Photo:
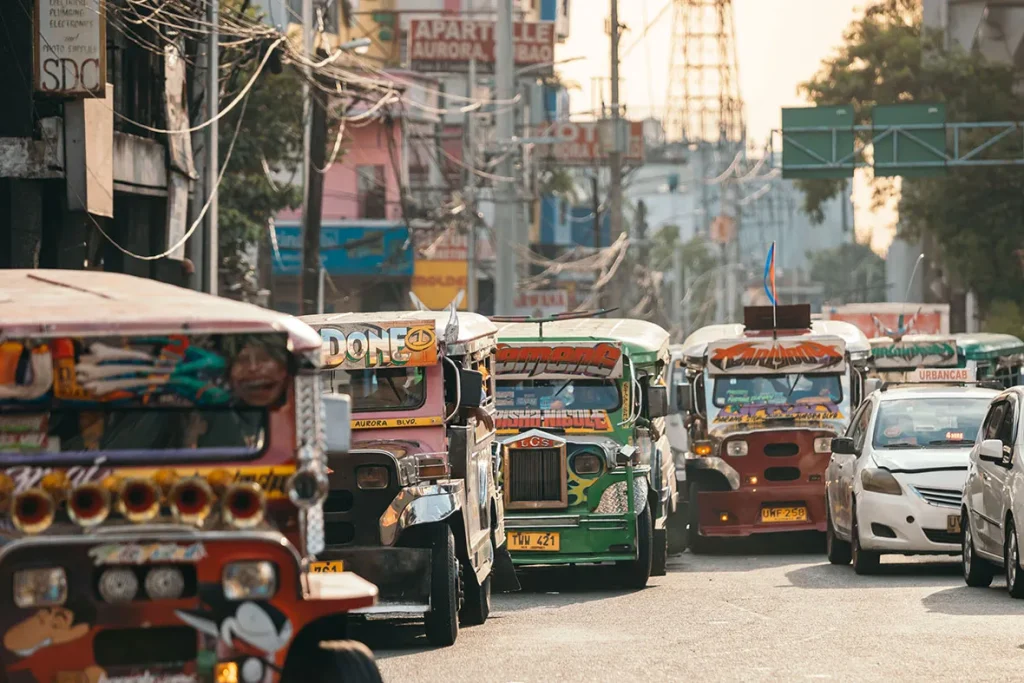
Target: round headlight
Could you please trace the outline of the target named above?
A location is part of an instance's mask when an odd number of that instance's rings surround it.
[[[183,574],[179,569],[172,567],[162,567],[152,569],[147,573],[144,584],[147,596],[154,600],[171,600],[180,598],[184,592],[185,586]]]
[[[299,469],[289,479],[286,486],[286,490],[289,498],[293,504],[301,508],[312,507],[325,499],[328,491],[329,483],[325,475],[310,469]]]
[[[137,577],[132,569],[118,568],[105,570],[100,577],[98,588],[103,599],[109,603],[119,603],[130,602],[138,594],[139,584]]]
[[[580,475],[591,475],[600,473],[603,467],[602,459],[598,456],[592,453],[581,453],[574,456],[572,462],[574,471]]]

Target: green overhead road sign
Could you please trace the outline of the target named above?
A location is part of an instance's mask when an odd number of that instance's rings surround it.
[[[853,125],[853,107],[825,107],[782,109],[783,128],[773,132],[770,150],[773,167],[778,165],[775,155],[777,136],[781,137],[782,156],[781,165],[784,178],[847,178],[852,176],[854,169],[873,165],[877,176],[897,176],[917,177],[940,174],[953,167],[1001,166],[1024,165],[1024,121],[961,123],[946,123],[945,104],[900,104],[873,108],[871,125]],[[870,145],[873,149],[873,163],[865,160],[864,151]]]

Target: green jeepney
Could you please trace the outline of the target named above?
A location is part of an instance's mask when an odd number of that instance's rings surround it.
[[[951,380],[990,382],[998,383],[1004,388],[1021,384],[1024,365],[1024,342],[1012,335],[992,333],[961,333],[949,335],[910,334],[894,339],[890,337],[872,338],[870,342],[872,348],[871,374],[884,381],[899,382],[911,380],[923,370],[946,372]],[[954,370],[962,371],[959,375]]]
[[[515,565],[535,565],[616,562],[624,585],[643,586],[650,575],[664,575],[667,553],[667,523],[676,505],[676,476],[665,427],[668,400],[666,378],[669,360],[669,334],[660,326],[640,320],[587,318],[498,323],[497,376],[497,422],[508,547]]]

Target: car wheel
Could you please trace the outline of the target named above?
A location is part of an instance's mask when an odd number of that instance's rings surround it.
[[[962,540],[962,564],[965,583],[971,587],[987,587],[992,583],[994,572],[993,565],[977,555],[975,551],[968,515],[965,510],[961,516],[961,527],[963,531]]]
[[[1019,545],[1013,521],[1011,518],[1007,523],[1006,540],[1004,544],[1004,564],[1006,572],[1006,578],[1008,592],[1012,597],[1017,599],[1024,598],[1024,574],[1021,570]]]
[[[867,575],[876,573],[880,564],[880,553],[866,550],[861,547],[859,535],[859,528],[856,511],[856,504],[853,505],[853,517],[851,535],[851,559],[855,572],[860,575]]]
[[[826,544],[827,556],[830,563],[834,565],[848,565],[851,561],[851,544],[837,537],[832,520],[827,498],[826,496]]]
[[[425,630],[428,641],[435,646],[449,646],[455,643],[459,628],[458,617],[461,587],[460,582],[460,564],[455,552],[455,540],[451,530],[446,524],[438,524],[431,531],[431,579],[430,583],[431,597],[430,608],[425,617]]]

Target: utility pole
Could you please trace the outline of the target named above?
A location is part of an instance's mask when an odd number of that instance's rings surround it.
[[[467,168],[465,199],[469,221],[467,237],[467,307],[469,311],[476,312],[478,307],[478,278],[476,248],[477,216],[475,158],[476,160],[476,134],[474,112],[468,110],[464,115],[465,145],[463,155]],[[476,60],[470,58],[467,77],[467,96],[471,101],[475,94],[476,78]]]
[[[316,313],[321,277],[320,244],[324,181],[322,170],[326,165],[328,123],[327,118],[328,95],[324,88],[315,86],[320,85],[317,75],[311,74],[306,86],[308,97],[306,103],[309,112],[307,133],[308,139],[305,150],[304,179],[302,268],[299,285],[300,299],[300,310],[303,315]],[[305,46],[311,50],[312,40],[312,18],[303,17],[305,23],[310,31],[303,36]],[[304,0],[304,9],[313,4],[311,0]],[[311,51],[307,56],[307,60],[311,60],[313,56]],[[317,12],[321,12],[323,8],[319,6]]]
[[[601,248],[601,217],[599,187],[599,182],[597,173],[595,169],[595,174],[591,177],[592,189],[593,236],[593,245],[596,251]]]
[[[611,53],[610,58],[611,120],[614,144],[609,156],[610,174],[609,200],[610,220],[610,241],[614,242],[622,233],[622,152],[624,145],[623,135],[620,129],[619,74],[619,35],[618,0],[611,0],[610,18],[611,30]],[[620,287],[616,296],[621,300],[622,289]]]
[[[513,0],[498,0],[495,77],[497,99],[502,103],[498,105],[496,117],[496,137],[505,147],[499,151],[503,158],[497,169],[497,175],[513,180],[495,180],[495,232],[497,236],[495,282],[495,314],[500,315],[512,315],[517,285],[516,258],[515,248],[520,242],[518,219],[518,202],[517,189],[513,178],[515,170],[512,142],[514,135],[514,108],[511,102],[515,96],[512,12]]]
[[[215,120],[219,113],[219,0],[207,0],[207,19],[210,25],[207,65],[207,114],[210,120],[214,120],[206,129],[206,195],[209,205],[206,218],[207,226],[204,237],[204,263],[198,265],[204,274],[205,290],[212,295],[218,295],[219,265],[219,236],[217,182],[219,174],[219,122]]]

